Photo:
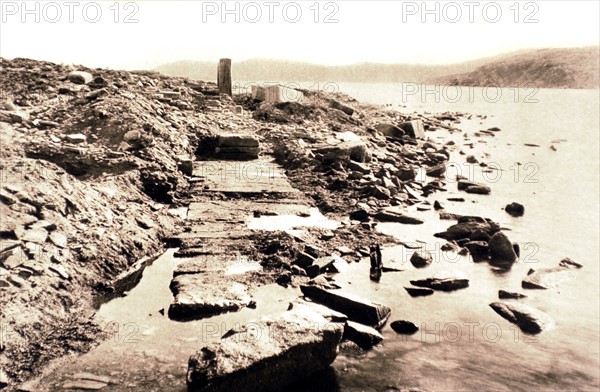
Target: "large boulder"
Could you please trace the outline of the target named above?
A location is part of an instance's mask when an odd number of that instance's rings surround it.
[[[516,302],[494,302],[489,305],[494,311],[512,323],[518,325],[521,330],[528,333],[535,334],[542,332],[552,324],[551,318],[543,312],[530,306]]]
[[[503,232],[498,232],[493,235],[488,243],[488,245],[492,263],[495,264],[514,263],[517,259],[517,255],[514,249],[512,242],[508,238]]]
[[[281,390],[294,383],[326,369],[335,360],[343,333],[343,325],[339,323],[329,323],[325,318],[314,312],[292,310],[274,318],[250,323],[227,332],[219,342],[202,348],[189,358],[187,376],[188,392],[225,392],[250,390],[259,392]]]
[[[350,320],[376,328],[381,328],[390,316],[391,310],[389,307],[375,303],[355,295],[337,290],[331,290],[309,285],[302,285],[301,290],[304,296],[316,302],[347,315]]]

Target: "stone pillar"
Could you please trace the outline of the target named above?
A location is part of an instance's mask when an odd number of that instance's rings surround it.
[[[228,94],[226,95],[232,96],[232,91],[231,68],[231,59],[220,59],[218,67],[218,87],[219,93],[224,94]]]

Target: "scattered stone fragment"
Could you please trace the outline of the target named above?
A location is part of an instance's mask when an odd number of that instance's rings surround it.
[[[332,99],[330,102],[330,106],[331,108],[339,110],[345,113],[351,117],[354,113],[354,109],[347,105],[343,104],[338,101]]]
[[[519,299],[527,297],[526,295],[515,292],[507,291],[503,290],[499,290],[498,295],[499,299]]]
[[[77,84],[87,84],[93,81],[93,77],[90,73],[83,71],[73,71],[69,73],[67,77],[70,82]]]
[[[396,333],[401,334],[406,334],[411,335],[417,332],[419,329],[418,325],[412,322],[403,320],[396,320],[391,323],[390,326]]]
[[[510,204],[509,204],[505,207],[505,211],[509,214],[514,217],[519,217],[524,215],[524,206],[518,203],[514,202]]]
[[[415,297],[426,296],[432,295],[434,292],[434,290],[430,288],[422,287],[404,287],[405,289],[411,297]]]
[[[491,193],[491,188],[487,186],[481,185],[474,185],[467,187],[465,190],[466,192],[471,194],[488,195]]]
[[[394,207],[390,207],[380,211],[375,214],[373,217],[382,222],[392,222],[404,224],[408,224],[415,225],[422,224],[425,222],[421,219],[407,215],[401,210]]]
[[[421,249],[414,252],[410,259],[411,264],[416,268],[424,268],[428,266],[432,263],[433,259],[432,255],[429,251]]]
[[[81,143],[86,142],[87,138],[85,135],[78,133],[79,134],[74,134],[66,135],[65,137],[66,141],[74,144],[78,144]]]
[[[583,268],[583,265],[579,263],[578,263],[573,260],[569,258],[564,258],[559,262],[559,266],[561,267],[572,268]]]
[[[441,272],[430,278],[418,280],[411,280],[410,283],[415,286],[429,288],[438,291],[452,291],[468,287],[469,285],[469,281],[463,273],[459,271],[455,271],[453,272]]]

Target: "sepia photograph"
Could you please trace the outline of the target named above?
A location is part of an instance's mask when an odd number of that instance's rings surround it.
[[[258,0],[0,0],[0,392],[600,392],[600,2],[596,0],[405,1],[401,0]]]

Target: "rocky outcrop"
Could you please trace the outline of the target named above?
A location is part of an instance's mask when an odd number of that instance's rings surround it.
[[[244,326],[227,332],[219,342],[202,348],[189,359],[187,375],[188,391],[193,392],[227,392],[251,389],[258,392],[280,390],[293,383],[325,369],[335,360],[338,352],[338,346],[343,334],[343,325],[336,323],[331,323],[316,313],[308,312],[290,311],[272,319],[249,323]]]

